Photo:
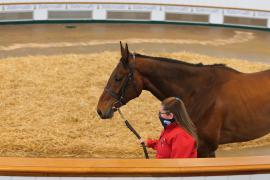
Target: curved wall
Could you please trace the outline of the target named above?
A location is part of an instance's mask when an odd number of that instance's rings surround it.
[[[16,0],[2,0],[0,3],[0,22],[34,21],[69,20],[92,21],[134,21],[157,22],[166,22],[206,24],[221,25],[255,27],[268,29],[270,26],[270,1],[264,0],[259,1],[253,0],[248,1],[242,0],[190,0],[173,0],[169,1],[153,0],[140,0],[136,1],[132,0],[118,0],[96,1],[87,0],[75,1],[77,0],[69,1],[59,1],[45,0],[41,1],[27,0],[22,1]]]

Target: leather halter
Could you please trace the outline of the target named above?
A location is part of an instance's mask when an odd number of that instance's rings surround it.
[[[137,87],[134,79],[135,61],[135,54],[132,54],[133,60],[134,60],[134,64],[133,67],[128,66],[129,71],[128,75],[125,80],[124,83],[125,84],[121,87],[120,92],[117,93],[113,91],[113,90],[108,87],[105,87],[105,92],[106,92],[112,97],[117,100],[113,105],[112,109],[117,109],[126,104],[127,102],[127,100],[125,100],[125,94],[129,84],[131,82],[133,86],[136,91],[136,97],[140,96],[139,95],[139,91]]]

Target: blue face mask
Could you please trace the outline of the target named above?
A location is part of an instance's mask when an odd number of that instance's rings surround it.
[[[159,117],[159,118],[163,127],[165,128],[170,124],[174,122],[175,121],[174,117],[173,119],[166,119],[160,116]]]

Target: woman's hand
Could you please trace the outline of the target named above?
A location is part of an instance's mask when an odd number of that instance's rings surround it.
[[[146,142],[142,139],[139,139],[138,142],[141,144]]]

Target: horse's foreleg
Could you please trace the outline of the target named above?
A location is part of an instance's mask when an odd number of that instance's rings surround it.
[[[202,141],[200,141],[200,144],[198,150],[198,156],[199,158],[203,158],[214,157],[212,158],[216,157],[215,154],[215,150],[213,150],[211,145],[209,145],[206,143]]]
[[[209,153],[209,157],[215,158],[216,157],[215,152],[216,151],[212,151]]]
[[[198,157],[215,157],[215,152],[218,147],[220,135],[220,131],[222,123],[222,116],[220,104],[215,103],[215,104],[210,110],[211,113],[206,113],[204,117],[196,124],[198,132],[199,140]]]

